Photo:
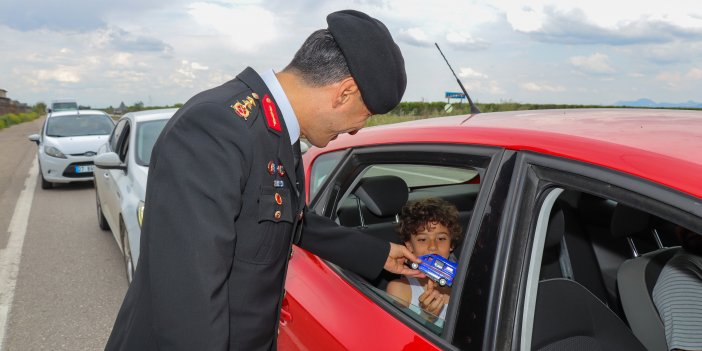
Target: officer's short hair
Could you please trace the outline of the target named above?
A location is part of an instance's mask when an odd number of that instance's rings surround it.
[[[293,59],[283,71],[293,71],[301,76],[304,81],[311,86],[316,87],[324,86],[335,83],[351,76],[351,75],[344,56],[331,33],[326,29],[320,29],[311,34],[296,53]]]

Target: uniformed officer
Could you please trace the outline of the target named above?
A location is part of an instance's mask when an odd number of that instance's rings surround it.
[[[386,113],[398,104],[407,85],[402,55],[387,29],[381,22],[359,11],[347,10],[333,13],[327,17],[328,29],[314,32],[305,42],[289,65],[281,72],[265,71],[259,74],[249,67],[228,83],[193,96],[169,121],[154,147],[151,160],[140,248],[141,252],[135,275],[116,320],[105,350],[274,350],[286,268],[293,241],[308,250],[343,267],[370,278],[377,276],[382,268],[400,274],[417,275],[421,274],[404,266],[405,258],[419,262],[404,246],[384,242],[354,230],[340,227],[327,218],[305,212],[304,168],[298,162],[300,134],[304,135],[314,146],[323,147],[340,134],[358,132],[372,114]],[[301,236],[293,235],[305,217]]]

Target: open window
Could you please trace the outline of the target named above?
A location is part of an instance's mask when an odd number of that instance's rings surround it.
[[[311,185],[318,193],[311,206],[314,211],[326,215],[343,226],[350,227],[387,241],[403,244],[397,231],[399,212],[408,202],[429,198],[441,198],[457,208],[463,239],[456,243],[451,260],[462,261],[461,249],[465,243],[472,240],[470,228],[474,210],[482,195],[484,181],[496,150],[488,148],[461,147],[452,145],[403,145],[371,147],[319,156],[315,162],[325,161],[320,165],[314,164],[312,170]],[[423,328],[423,332],[441,336],[444,322],[439,316],[430,316],[418,306],[408,301],[402,301],[386,292],[387,283],[400,277],[384,271],[376,280],[366,280],[349,272],[339,272],[351,282],[355,284],[372,299],[402,320],[414,327]],[[315,177],[317,166],[329,170],[334,169],[327,178]],[[453,285],[460,284],[460,278]]]

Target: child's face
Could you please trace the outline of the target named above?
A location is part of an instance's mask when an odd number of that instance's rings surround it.
[[[411,239],[405,243],[409,250],[418,256],[429,254],[438,254],[445,258],[448,258],[452,250],[451,237],[446,226],[437,222],[428,222],[423,229],[423,230],[411,235]]]

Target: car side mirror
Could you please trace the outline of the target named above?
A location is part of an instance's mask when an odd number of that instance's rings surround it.
[[[31,134],[33,135],[29,135],[28,138],[30,141],[35,142],[38,146],[40,143],[40,139],[41,139],[39,134]]]
[[[47,113],[51,113],[52,111],[52,109],[50,108],[48,108],[46,109]]]
[[[128,170],[127,169],[127,165],[123,164],[118,155],[114,152],[106,152],[108,153],[103,153],[96,156],[93,161],[95,166],[102,169],[120,169],[124,171]]]

